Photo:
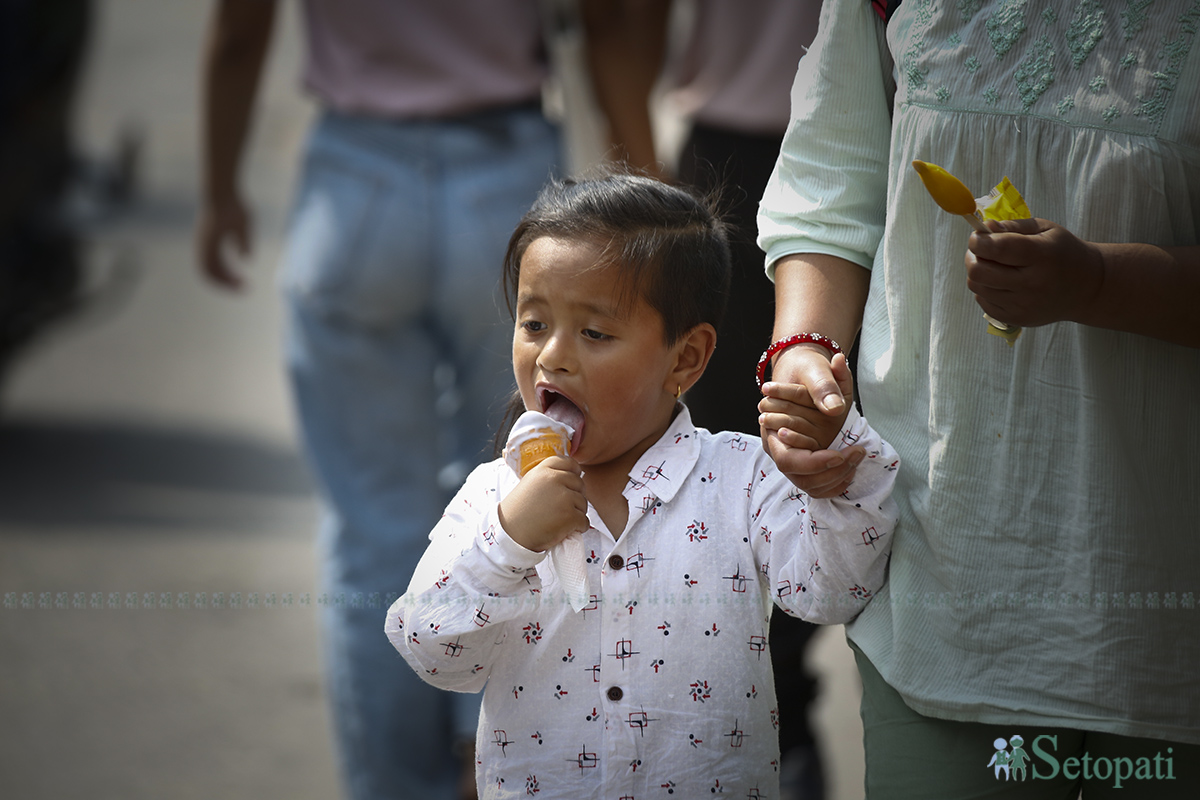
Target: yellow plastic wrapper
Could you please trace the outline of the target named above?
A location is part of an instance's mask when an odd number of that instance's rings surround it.
[[[1025,219],[1033,217],[1019,192],[1007,176],[985,197],[977,199],[977,202],[985,219],[1002,220]]]
[[[1031,219],[1032,215],[1020,193],[1006,176],[989,194],[975,200],[984,219],[998,220]],[[1001,322],[984,313],[988,323],[988,333],[1001,337],[1012,347],[1023,331],[1021,327]]]

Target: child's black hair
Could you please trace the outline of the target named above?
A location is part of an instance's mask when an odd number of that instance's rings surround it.
[[[596,244],[601,253],[597,267],[617,267],[624,281],[628,301],[639,298],[647,302],[663,319],[666,344],[672,345],[697,325],[706,322],[719,329],[727,302],[732,269],[727,229],[710,200],[685,187],[668,184],[647,176],[608,168],[589,178],[554,180],[544,187],[511,236],[504,262],[503,287],[510,314],[515,313],[521,259],[532,241],[543,237]]]
[[[530,243],[542,237],[595,244],[600,251],[597,268],[612,266],[619,270],[624,286],[624,302],[643,299],[663,318],[665,344],[673,345],[699,323],[708,323],[718,329],[727,304],[732,266],[727,227],[716,210],[715,201],[689,188],[668,184],[621,167],[609,167],[578,179],[553,180],[544,187],[511,236],[503,264],[503,290],[510,315],[515,317],[521,260]],[[500,455],[509,429],[524,408],[519,393],[513,394],[494,442],[495,455]]]

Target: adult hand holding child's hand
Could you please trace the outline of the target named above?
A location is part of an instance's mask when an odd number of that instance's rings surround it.
[[[551,456],[530,469],[511,492],[500,502],[498,511],[500,521],[506,533],[516,542],[531,551],[540,552],[548,550],[573,533],[586,531],[589,527],[581,466],[573,459],[566,456]]]
[[[856,467],[866,453],[862,447],[852,447],[837,452],[828,449],[844,422],[853,398],[853,381],[844,355],[837,353],[830,362],[823,350],[805,345],[797,345],[781,352],[773,369],[777,379],[763,385],[764,400],[759,403],[761,432],[765,448],[776,464],[792,483],[812,496],[820,498],[834,497],[844,492],[853,480]]]

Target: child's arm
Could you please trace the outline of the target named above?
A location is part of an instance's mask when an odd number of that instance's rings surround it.
[[[853,408],[830,448],[836,451],[854,446],[866,448],[866,456],[857,468],[854,479],[841,496],[819,500],[797,489],[764,458],[765,467],[752,493],[752,513],[758,559],[770,581],[776,602],[788,613],[822,625],[852,621],[884,583],[898,511],[891,494],[900,459],[892,447],[881,438]]]
[[[1166,247],[1135,243],[1095,243],[1082,240],[1060,225],[1040,218],[987,223],[992,234],[971,234],[966,257],[968,285],[982,309],[995,318],[1027,328],[1062,321],[1146,335],[1189,347],[1200,347],[1200,326],[1193,325],[1195,300],[1200,294],[1200,246]]]
[[[473,692],[482,688],[507,639],[507,623],[539,606],[541,583],[535,567],[547,554],[528,550],[509,537],[499,520],[499,498],[513,490],[516,478],[503,462],[493,462],[475,469],[430,535],[430,544],[414,573],[406,591],[388,610],[384,633],[422,680],[444,689]]]

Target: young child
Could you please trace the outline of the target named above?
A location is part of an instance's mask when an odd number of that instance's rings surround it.
[[[385,633],[415,671],[435,686],[465,692],[485,691],[477,738],[477,782],[483,798],[695,798],[721,792],[737,798],[778,796],[778,723],[767,638],[771,602],[814,623],[842,623],[854,618],[884,581],[896,511],[890,496],[897,456],[852,409],[844,420],[824,416],[783,387],[763,404],[765,428],[801,431],[825,447],[865,446],[867,454],[846,492],[831,500],[814,499],[794,488],[777,470],[756,437],[696,429],[679,397],[700,378],[714,347],[731,265],[724,228],[702,201],[682,189],[639,176],[614,174],[549,185],[513,234],[505,263],[505,288],[516,323],[512,362],[523,407],[544,412],[574,428],[568,456],[549,457],[520,478],[500,459],[476,468],[450,504],[407,590],[388,611]],[[582,536],[588,603],[575,612],[546,553],[575,533]],[[847,390],[850,376],[840,355],[835,364]]]

